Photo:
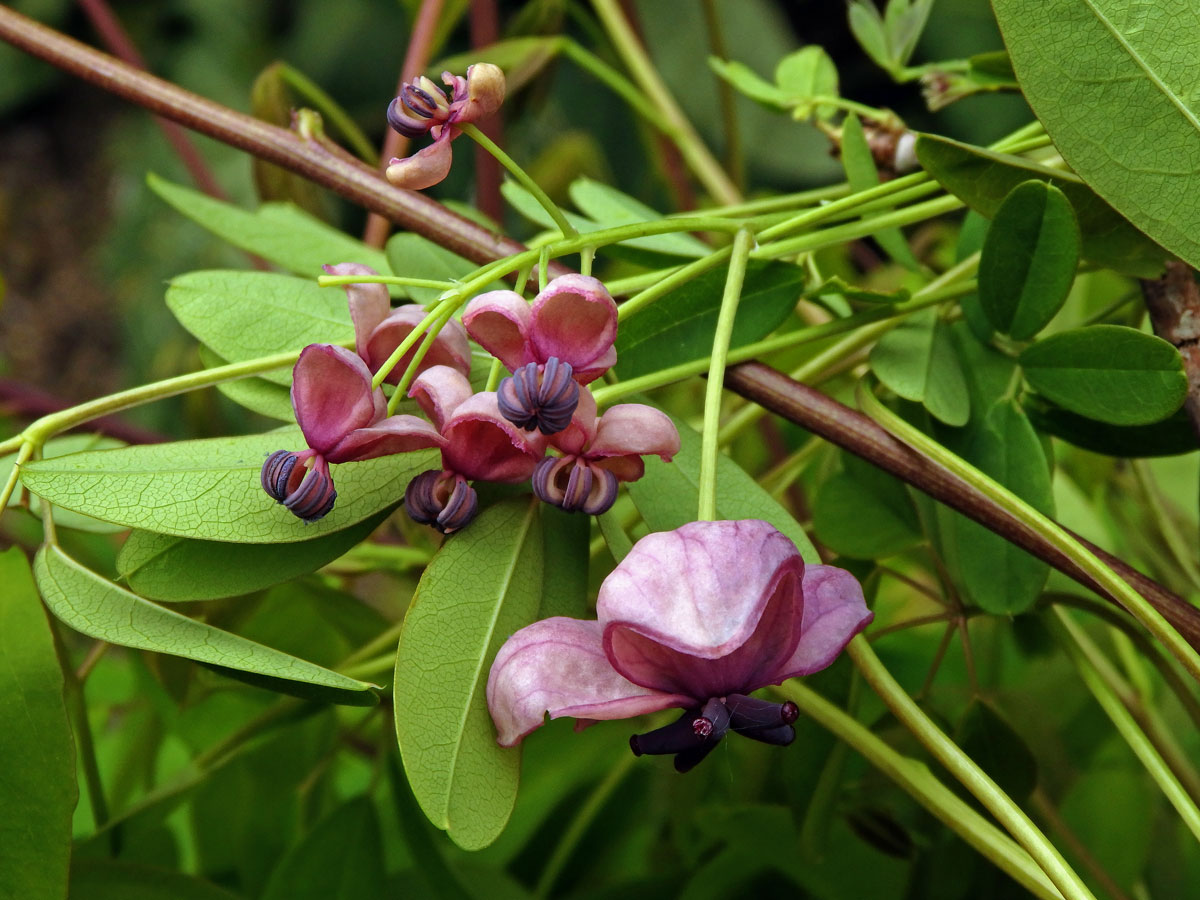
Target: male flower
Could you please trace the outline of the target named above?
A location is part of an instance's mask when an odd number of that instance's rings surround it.
[[[261,470],[261,483],[266,492],[300,518],[310,522],[324,517],[334,506],[336,492],[328,466],[442,445],[446,442],[430,424],[412,415],[387,416],[383,391],[371,387],[372,375],[364,362],[356,353],[335,345],[310,345],[302,351],[293,370],[292,405],[309,449],[299,452],[280,450],[270,455]]]
[[[555,278],[529,303],[513,291],[501,290],[478,295],[467,305],[462,320],[470,336],[514,373],[502,381],[498,391],[500,408],[505,417],[523,429],[552,434],[568,426],[579,399],[579,385],[585,385],[599,377],[616,363],[617,306],[601,282],[589,276],[573,274]]]
[[[488,681],[487,700],[501,746],[513,746],[543,723],[544,714],[590,720],[629,718],[672,707],[685,709],[679,721],[630,740],[634,754],[674,754],[678,771],[690,770],[730,731],[767,743],[787,745],[794,737],[795,704],[774,704],[747,696],[753,690],[825,668],[874,616],[866,607],[860,585],[848,572],[827,565],[805,565],[791,541],[765,521],[693,522],[671,532],[654,533],[642,538],[600,586],[596,622],[557,617],[536,622],[512,635],[497,654]]]

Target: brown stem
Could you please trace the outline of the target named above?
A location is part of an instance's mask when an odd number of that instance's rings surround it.
[[[895,439],[871,419],[829,397],[761,363],[749,362],[727,369],[724,384],[732,390],[875,465],[965,515],[1041,559],[1101,596],[1108,595],[1055,545],[1023,524],[998,504],[940,466]],[[1081,542],[1149,601],[1191,645],[1200,649],[1200,610],[1102,549],[1080,538]]]
[[[423,73],[428,66],[437,23],[443,7],[443,0],[423,0],[413,27],[396,91],[398,96],[404,85]],[[384,247],[391,227],[389,219],[372,211],[368,216],[364,232],[364,242],[373,247]],[[408,150],[409,138],[388,127],[381,152],[381,164],[386,168],[391,158],[402,156]]]
[[[1200,290],[1190,266],[1178,261],[1172,261],[1167,264],[1166,274],[1157,280],[1144,279],[1140,282],[1143,295],[1155,333],[1175,346],[1181,353],[1188,382],[1188,390],[1185,408],[1195,431],[1200,437]]]
[[[481,264],[523,251],[523,245],[479,226],[422,194],[393,187],[372,167],[336,155],[294,133],[237,112],[135,68],[46,27],[6,7],[0,5],[0,38],[74,75],[167,118],[299,174],[404,227],[416,231],[465,258]],[[553,261],[551,278],[570,270]]]
[[[481,145],[474,144],[476,187],[476,207],[493,221],[500,222],[503,218],[504,210],[501,190],[502,173],[499,161]],[[472,48],[476,49],[496,43],[500,38],[499,17],[496,0],[471,0],[470,13],[470,39]],[[475,124],[492,141],[503,148],[504,132],[501,108],[491,115]]]

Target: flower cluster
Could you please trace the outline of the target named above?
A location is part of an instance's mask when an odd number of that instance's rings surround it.
[[[372,387],[372,378],[426,316],[415,304],[393,310],[384,285],[358,282],[345,288],[355,333],[355,351],[332,345],[312,345],[303,351],[293,371],[292,401],[308,450],[274,452],[263,466],[261,480],[267,493],[305,521],[317,521],[331,510],[337,495],[328,465],[435,447],[441,449],[441,468],[420,473],[408,486],[404,500],[411,518],[449,534],[473,519],[478,501],[470,480],[517,483],[531,479],[537,497],[565,510],[601,514],[615,502],[618,483],[636,480],[644,474],[642,455],[656,454],[668,462],[679,449],[679,436],[671,420],[658,410],[639,404],[618,405],[599,415],[588,385],[615,363],[616,305],[599,280],[572,274],[551,281],[530,304],[513,291],[496,291],[477,296],[464,311],[463,324],[451,319],[430,346],[408,391],[429,421],[410,415],[387,416],[383,389]],[[513,371],[494,391],[475,392],[471,385],[468,335]],[[376,274],[368,266],[346,263],[324,268],[332,275],[364,276]],[[415,356],[409,350],[382,381],[396,385]]]
[[[677,771],[691,770],[730,732],[769,744],[788,745],[795,737],[796,705],[748,697],[752,691],[825,668],[872,618],[859,584],[848,572],[828,565],[805,565],[791,540],[764,521],[693,522],[672,532],[654,533],[642,538],[604,581],[599,592],[596,622],[558,617],[535,622],[513,634],[497,653],[487,684],[487,701],[502,746],[513,746],[542,724],[545,717],[571,716],[583,722],[634,717],[674,707],[685,710],[678,720],[629,740],[634,754],[672,754]]]

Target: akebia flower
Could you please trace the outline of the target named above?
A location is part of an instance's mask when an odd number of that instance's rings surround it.
[[[355,331],[356,351],[373,373],[377,372],[399,345],[425,318],[427,311],[417,304],[408,304],[393,309],[384,284],[364,282],[345,286],[351,317]],[[435,338],[418,368],[419,372],[436,365],[447,365],[466,375],[470,370],[470,351],[465,330],[457,320],[450,319]],[[322,267],[327,274],[339,276],[378,275],[371,267],[356,263],[342,263]],[[399,360],[384,380],[392,385],[399,382],[417,350],[418,342]]]
[[[409,393],[433,422],[442,438],[442,471],[431,470],[416,477],[406,493],[406,508],[414,519],[447,532],[461,528],[474,513],[476,500],[467,480],[519,483],[529,478],[545,451],[545,442],[541,435],[526,433],[505,419],[498,410],[495,392],[474,393],[466,376],[446,366],[434,366],[415,378]]]
[[[468,67],[465,78],[444,71],[441,78],[451,92],[450,97],[429,78],[422,76],[403,86],[399,95],[389,105],[387,119],[392,128],[410,138],[426,133],[434,134],[434,143],[405,159],[391,159],[385,173],[387,180],[398,187],[420,190],[442,181],[448,173],[452,160],[450,142],[460,134],[459,125],[473,123],[495,112],[503,101],[506,87],[503,71],[497,65],[478,63]]]
[[[309,449],[295,452],[283,450],[270,454],[261,471],[261,484],[268,494],[306,522],[320,519],[332,509],[336,495],[328,465],[376,458],[387,455],[443,445],[445,440],[430,423],[411,415],[386,416],[386,405],[382,391],[371,387],[372,375],[364,362],[356,353],[335,345],[310,345],[302,351],[293,370],[291,396],[295,414]]]
[[[539,621],[513,634],[499,650],[488,679],[487,700],[501,746],[513,746],[542,724],[545,714],[588,720],[623,719],[678,706],[685,711],[679,721],[630,740],[635,754],[675,754],[676,768],[685,772],[697,763],[730,731],[775,745],[791,743],[796,707],[748,697],[753,690],[825,668],[873,617],[853,576],[837,567],[805,564],[791,541],[765,521],[694,522],[671,532],[654,533],[642,538],[600,586],[596,622],[559,617]]]
[[[471,337],[507,367],[514,375],[502,381],[498,391],[501,412],[519,427],[552,435],[571,421],[579,395],[575,384],[585,385],[599,377],[616,363],[617,306],[601,282],[589,276],[573,274],[555,278],[529,303],[514,291],[500,290],[478,295],[466,306],[462,321]]]
[[[597,417],[595,400],[587,388],[583,388],[578,406],[569,426],[549,438],[549,443],[564,454],[559,457],[547,457],[539,461],[532,477],[533,492],[544,501],[565,510],[598,515],[608,510],[615,501],[619,482],[637,481],[644,473],[643,456],[654,454],[669,462],[680,449],[679,434],[671,419],[659,410],[640,404],[619,404]]]

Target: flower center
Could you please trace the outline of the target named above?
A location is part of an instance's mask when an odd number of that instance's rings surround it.
[[[445,535],[459,530],[470,522],[476,514],[478,502],[476,493],[463,476],[455,472],[432,469],[415,476],[410,482],[405,493],[405,508],[412,519],[435,528]]]
[[[558,433],[568,426],[579,402],[579,385],[574,381],[572,366],[551,356],[542,367],[533,362],[517,369],[510,377],[503,379],[498,388],[497,399],[501,415],[522,430],[538,430],[547,435]]]

